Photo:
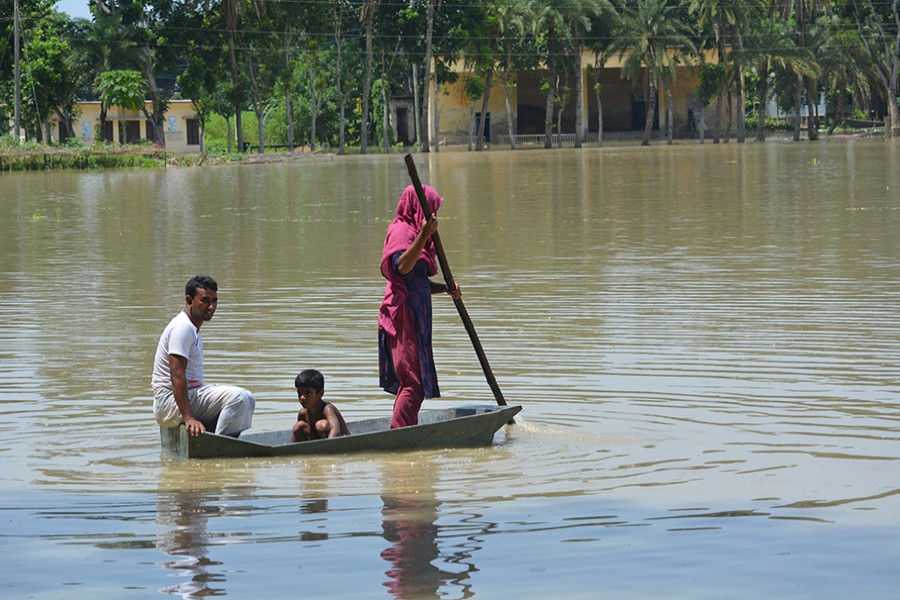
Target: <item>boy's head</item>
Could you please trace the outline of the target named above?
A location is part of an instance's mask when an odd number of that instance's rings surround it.
[[[324,377],[318,370],[310,369],[301,372],[295,379],[295,386],[300,404],[306,409],[311,409],[320,403],[324,394]]]
[[[324,391],[324,378],[321,372],[314,369],[308,369],[301,372],[296,376],[294,384],[298,391],[302,388],[311,388],[318,392]]]

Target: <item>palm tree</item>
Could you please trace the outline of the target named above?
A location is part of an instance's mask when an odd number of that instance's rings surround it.
[[[561,12],[568,29],[568,34],[571,41],[572,51],[575,61],[575,148],[581,148],[585,129],[583,111],[583,80],[582,51],[585,37],[591,31],[594,19],[605,12],[614,14],[615,12],[611,4],[606,0],[571,0],[562,3]]]
[[[525,61],[521,57],[531,55],[523,50],[526,38],[526,14],[523,3],[519,0],[502,0],[496,4],[497,21],[499,32],[498,42],[500,51],[504,57],[502,66],[497,75],[504,89],[508,133],[511,149],[516,150],[515,127],[511,103],[511,92],[515,85],[513,72],[517,70],[516,66],[523,66]]]
[[[622,70],[622,76],[634,81],[646,71],[649,92],[648,97],[647,115],[641,145],[649,145],[659,86],[663,85],[667,97],[669,84],[674,78],[676,68],[684,52],[695,52],[688,25],[673,15],[675,8],[666,0],[638,0],[621,14],[621,28],[614,43],[622,58],[627,54]]]
[[[800,52],[789,34],[789,25],[782,19],[776,16],[771,16],[762,19],[755,24],[751,34],[747,40],[744,52],[744,61],[754,66],[759,80],[758,95],[759,100],[757,140],[765,141],[765,126],[766,106],[771,72],[775,68],[789,70],[807,70],[808,61],[802,60]]]
[[[763,8],[762,0],[745,0],[741,2],[730,0],[690,0],[689,11],[697,17],[700,25],[708,32],[720,65],[731,64],[731,73],[726,83],[730,82],[734,87],[734,94],[737,98],[738,142],[742,143],[745,137],[744,90],[744,71],[743,58],[744,40],[751,28],[751,23],[761,16]],[[715,140],[718,142],[722,99],[722,90],[718,90],[716,108],[716,121],[714,131]],[[727,51],[726,40],[731,40],[731,52]],[[727,92],[730,105],[732,96],[730,87]],[[726,130],[726,143],[728,139],[730,126]],[[731,111],[729,109],[729,124]]]
[[[555,99],[555,82],[557,78],[556,65],[557,54],[562,43],[561,36],[565,35],[566,30],[563,24],[562,16],[555,5],[544,0],[528,0],[528,9],[535,36],[543,39],[546,51],[545,58],[546,68],[548,72],[546,85],[547,95],[545,109],[545,130],[544,149],[552,148],[552,134]]]
[[[828,134],[832,134],[835,129],[843,120],[845,107],[849,92],[854,98],[871,96],[870,79],[873,75],[866,50],[857,32],[849,22],[834,16],[821,18],[816,24],[815,30],[817,41],[817,55],[824,81],[826,93],[836,94],[836,105],[835,118],[829,127]]]

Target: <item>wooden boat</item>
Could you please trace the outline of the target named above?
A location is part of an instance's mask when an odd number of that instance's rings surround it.
[[[487,446],[491,444],[495,433],[521,411],[521,406],[467,405],[451,408],[420,411],[418,425],[390,430],[390,416],[347,423],[352,434],[336,438],[291,443],[291,430],[254,433],[247,433],[237,438],[206,432],[198,436],[190,436],[184,426],[166,428],[160,427],[162,449],[183,458],[234,458],[392,451],[414,449]]]

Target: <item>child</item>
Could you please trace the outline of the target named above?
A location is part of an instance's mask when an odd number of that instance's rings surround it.
[[[320,372],[314,369],[309,369],[301,372],[295,379],[295,385],[302,408],[298,413],[297,420],[292,429],[292,443],[296,442],[335,437],[349,435],[349,430],[341,414],[335,406],[322,400],[324,393],[324,377]]]

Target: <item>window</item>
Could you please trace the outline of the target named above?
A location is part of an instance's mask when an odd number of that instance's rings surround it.
[[[113,134],[113,122],[110,120],[106,120],[108,121],[103,122],[100,133],[101,140],[104,141],[110,142],[114,141]]]
[[[200,145],[200,140],[199,121],[196,119],[186,119],[186,123],[187,145],[192,146]]]
[[[140,121],[125,121],[125,144],[134,144],[140,142],[141,138],[140,133]]]

